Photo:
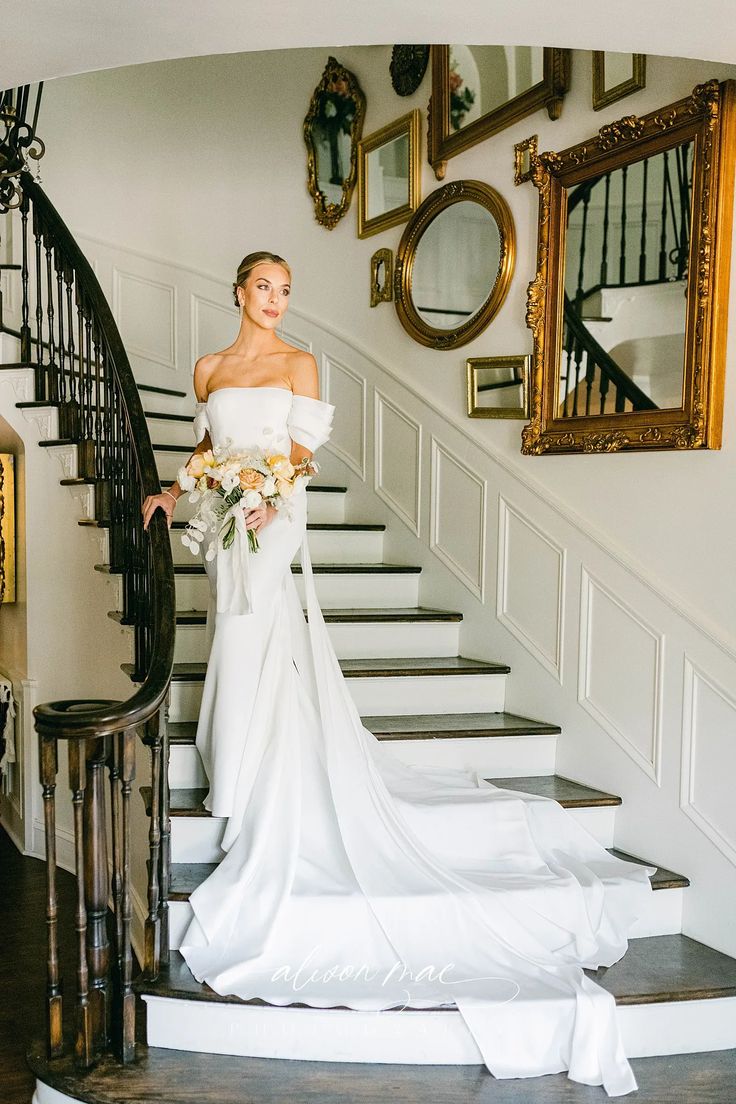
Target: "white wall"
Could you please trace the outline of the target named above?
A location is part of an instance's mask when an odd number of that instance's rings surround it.
[[[591,111],[590,55],[573,54],[572,90],[556,123],[540,112],[449,162],[446,180],[475,176],[497,186],[512,207],[518,238],[517,264],[508,299],[492,325],[476,340],[459,351],[429,351],[406,336],[390,306],[371,311],[368,304],[369,257],[379,245],[397,246],[401,226],[360,242],[355,235],[355,206],[332,232],[315,223],[306,189],[301,123],[329,50],[188,59],[65,79],[47,85],[41,131],[49,148],[42,167],[45,186],[76,232],[229,280],[243,254],[258,247],[276,250],[289,258],[295,270],[293,305],[363,344],[444,409],[464,417],[464,357],[530,351],[532,338],[524,323],[526,287],[535,270],[536,194],[531,185],[513,188],[513,143],[536,131],[542,148],[560,148],[582,139],[621,114],[651,110],[689,92],[698,80],[735,74],[736,67],[650,57],[647,88],[603,112]],[[729,344],[724,445],[720,452],[526,458],[519,456],[519,424],[467,421],[467,435],[505,458],[529,479],[580,517],[733,643],[736,589],[731,568],[736,520],[717,506],[731,498],[735,467],[736,346],[733,334]],[[414,106],[425,108],[429,92],[428,76],[415,96],[403,99],[392,93],[388,71],[390,47],[332,50],[357,75],[367,95],[366,134]],[[185,333],[149,351],[154,355],[144,374],[164,383],[190,370],[192,353]],[[169,310],[167,289],[132,288],[123,286],[151,311]],[[434,186],[428,165],[423,172],[424,195]]]
[[[70,79],[49,86],[42,131],[49,148],[43,171],[46,189],[87,249],[114,304],[139,378],[165,385],[188,384],[194,357],[236,331],[227,285],[241,256],[252,249],[271,248],[291,259],[295,277],[289,333],[311,344],[322,366],[323,392],[341,411],[323,470],[350,483],[354,518],[390,521],[386,558],[423,564],[422,602],[464,611],[462,653],[510,661],[509,709],[563,724],[557,771],[622,794],[616,843],[690,875],[695,892],[686,896],[686,932],[736,954],[731,917],[736,907],[736,836],[728,787],[736,771],[736,659],[733,510],[736,333],[729,342],[724,447],[720,452],[526,458],[519,454],[519,423],[473,421],[465,416],[464,357],[530,351],[531,341],[524,324],[525,292],[535,268],[536,192],[512,185],[513,143],[538,132],[541,148],[564,148],[624,113],[646,112],[687,93],[698,80],[733,75],[726,67],[649,58],[648,89],[601,113],[590,110],[590,55],[574,55],[573,90],[557,123],[540,113],[448,163],[447,179],[476,176],[498,187],[512,207],[518,238],[517,269],[507,301],[490,329],[457,352],[427,351],[406,336],[390,306],[369,310],[369,257],[379,245],[397,246],[401,227],[361,242],[355,237],[355,209],[331,233],[315,224],[306,190],[301,123],[328,50],[190,60]],[[329,50],[356,72],[368,96],[367,134],[413,106],[426,107],[428,84],[406,101],[393,95],[388,75],[389,48]],[[425,195],[434,182],[425,166]]]

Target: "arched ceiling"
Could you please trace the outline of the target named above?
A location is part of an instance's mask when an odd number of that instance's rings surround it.
[[[459,5],[448,0],[113,0],[2,0],[0,11],[0,86],[5,88],[69,74],[178,57],[298,47],[384,44],[394,42],[451,42],[542,45],[628,51],[729,62],[736,62],[736,15],[733,0],[521,0],[465,0]]]

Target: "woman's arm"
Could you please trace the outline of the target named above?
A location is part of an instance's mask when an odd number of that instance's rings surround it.
[[[291,380],[291,386],[294,394],[316,399],[320,399],[319,386],[318,368],[314,355],[307,353],[299,353],[294,359]],[[292,441],[290,460],[294,465],[304,458],[311,458],[313,454],[310,450],[300,443]]]

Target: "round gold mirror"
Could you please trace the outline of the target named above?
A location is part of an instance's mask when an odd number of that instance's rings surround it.
[[[434,191],[419,207],[405,227],[395,262],[395,301],[399,319],[410,336],[426,346],[448,349],[463,345],[482,332],[499,310],[506,296],[513,271],[515,244],[512,216],[507,204],[496,190],[481,181],[466,180],[450,183]]]

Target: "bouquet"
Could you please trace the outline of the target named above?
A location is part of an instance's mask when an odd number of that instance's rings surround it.
[[[189,521],[182,536],[182,543],[197,555],[206,536],[210,538],[205,557],[209,562],[215,558],[219,544],[224,549],[231,548],[236,536],[236,512],[255,508],[264,504],[273,506],[279,510],[288,508],[288,499],[320,469],[312,458],[305,458],[294,465],[283,453],[270,453],[257,448],[244,452],[237,452],[225,447],[194,454],[186,465],[179,470],[177,480],[183,491],[189,492],[189,502],[200,502],[197,511]],[[246,529],[250,548],[254,553],[260,549],[254,529]]]

